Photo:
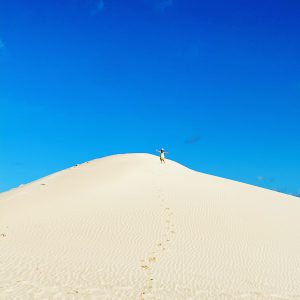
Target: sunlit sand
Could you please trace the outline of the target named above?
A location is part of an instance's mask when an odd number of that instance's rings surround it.
[[[300,299],[300,199],[249,185],[196,172],[170,160],[161,165],[158,157],[147,154],[127,154],[107,157],[81,164],[4,193],[0,194],[0,299],[59,299],[156,300],[237,299],[263,299],[267,300]]]

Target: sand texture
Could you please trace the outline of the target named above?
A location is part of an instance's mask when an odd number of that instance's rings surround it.
[[[4,193],[0,194],[0,299],[92,299],[115,300],[181,300],[212,299],[229,300],[234,299],[293,300],[300,299],[300,199],[290,196],[237,182],[192,171],[168,159],[165,165],[161,165],[158,157],[147,154],[126,154],[97,159],[62,171]]]

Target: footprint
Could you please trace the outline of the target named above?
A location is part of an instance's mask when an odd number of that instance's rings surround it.
[[[140,267],[146,270],[150,270],[151,268],[147,265],[143,265]]]
[[[156,262],[156,257],[150,257],[149,260],[149,262]]]

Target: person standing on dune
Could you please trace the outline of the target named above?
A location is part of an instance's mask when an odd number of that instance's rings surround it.
[[[165,152],[164,148],[161,148],[161,150],[155,150],[160,153],[160,161],[161,163],[165,163],[165,158],[164,160],[165,154],[169,153],[167,152]]]

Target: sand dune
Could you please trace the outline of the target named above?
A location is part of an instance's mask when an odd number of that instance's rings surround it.
[[[0,195],[0,299],[80,299],[143,300],[250,299],[264,299],[269,300],[300,299],[300,202],[298,198],[193,171],[169,160],[162,166],[157,157],[147,154],[129,154],[112,156],[88,162],[51,175]]]

